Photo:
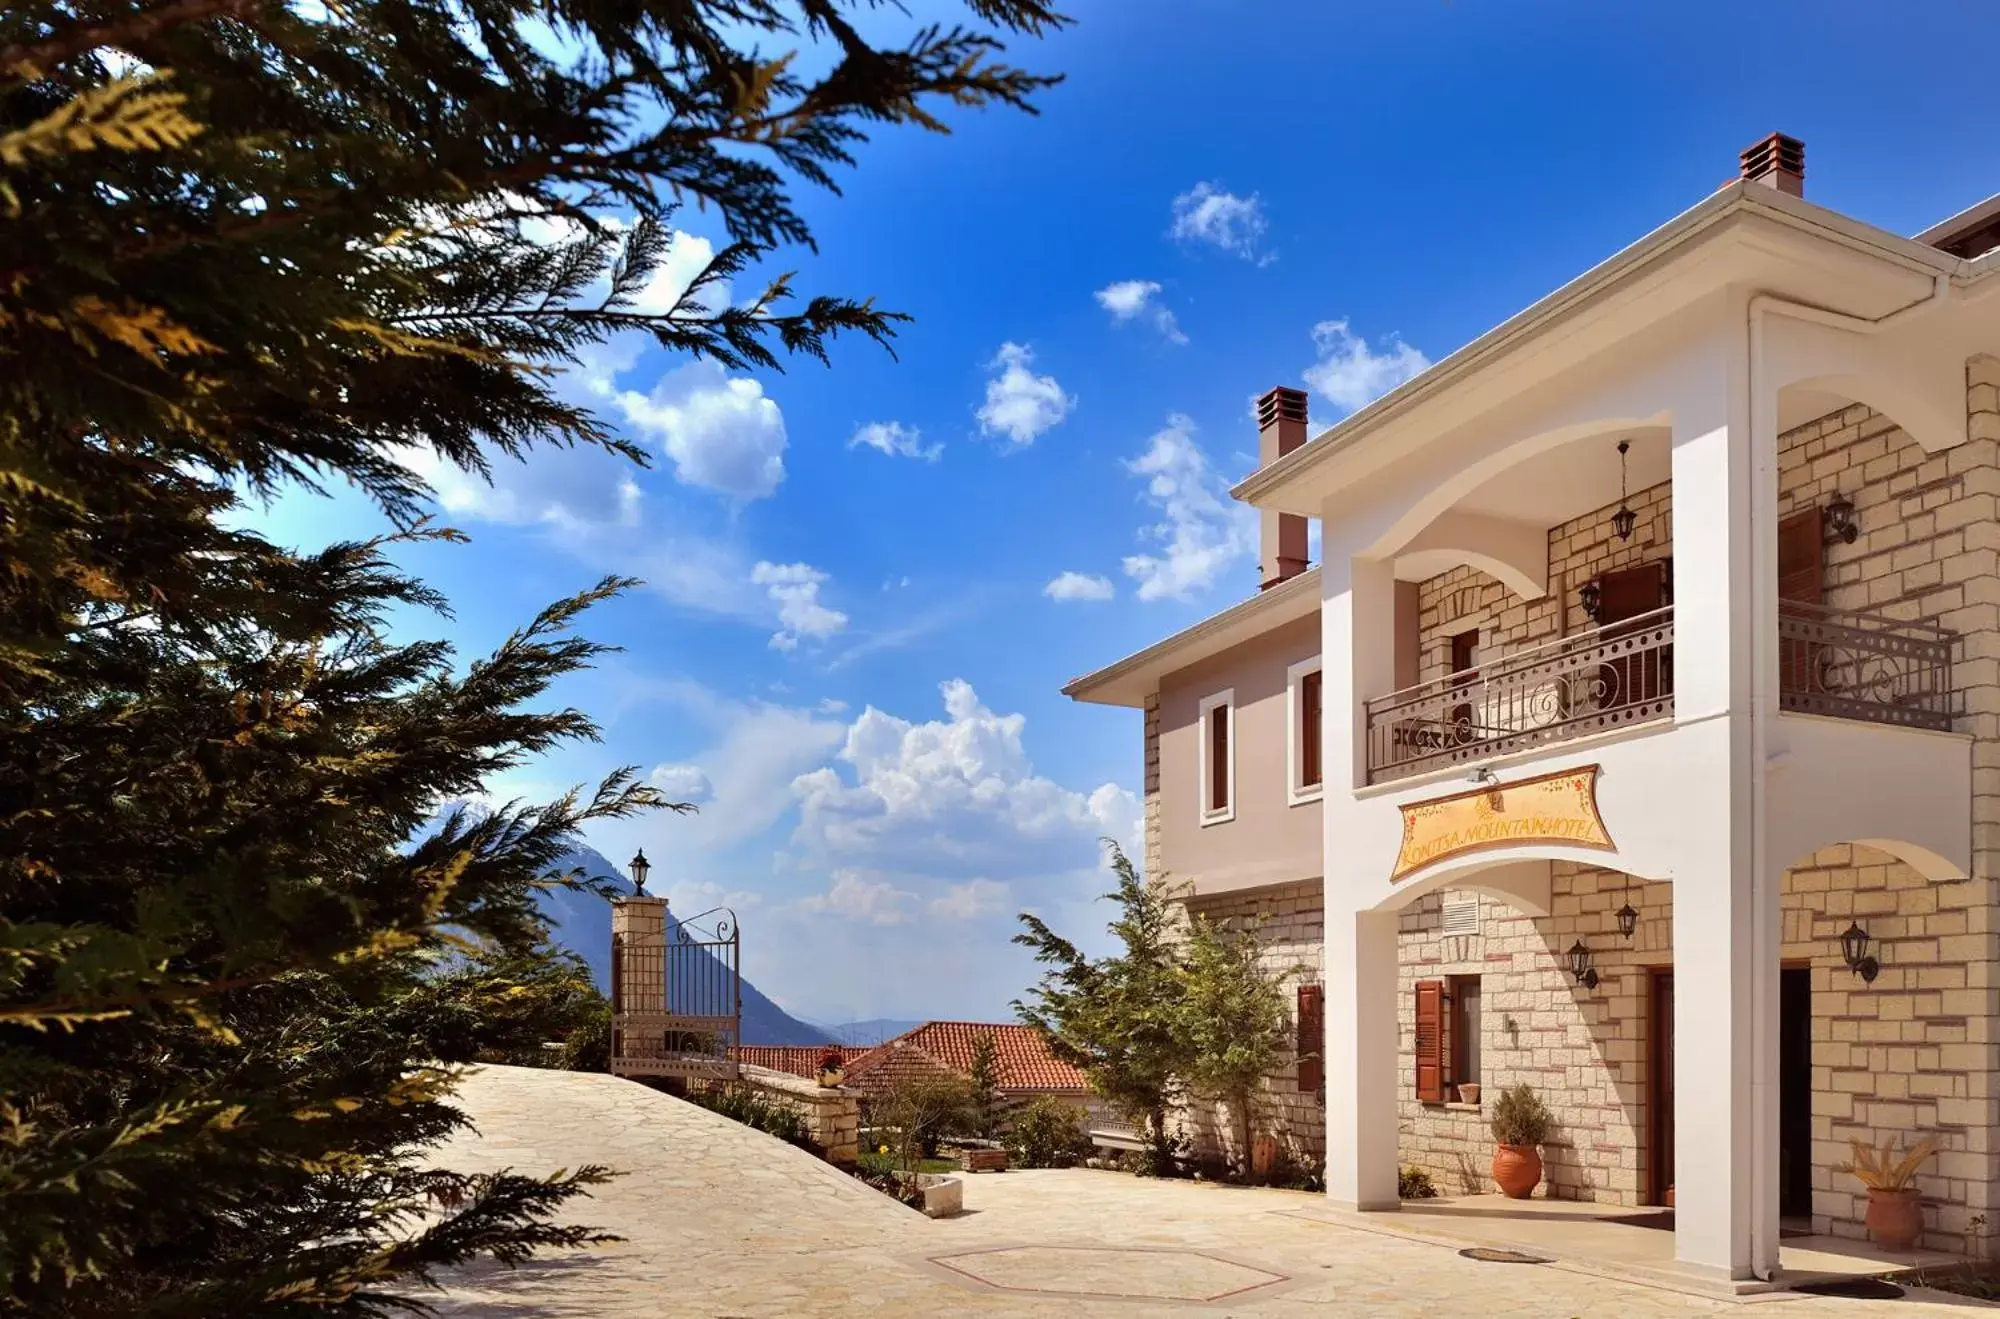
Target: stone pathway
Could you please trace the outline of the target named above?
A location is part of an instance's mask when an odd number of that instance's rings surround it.
[[[454,1273],[438,1306],[449,1319],[569,1319],[583,1316],[1018,1315],[1289,1314],[1392,1316],[1680,1316],[1737,1310],[1739,1304],[1552,1267],[1474,1262],[1447,1248],[1337,1222],[1319,1197],[1072,1170],[979,1175],[967,1180],[965,1216],[929,1221],[808,1155],[710,1112],[610,1076],[493,1067],[467,1077],[460,1096],[479,1128],[456,1139],[441,1158],[458,1169],[546,1171],[597,1161],[625,1174],[573,1208],[573,1218],[618,1232],[626,1241],[510,1269],[487,1265]],[[1868,1302],[1787,1295],[1746,1301],[1775,1318],[1960,1313],[1959,1307],[1915,1301]]]

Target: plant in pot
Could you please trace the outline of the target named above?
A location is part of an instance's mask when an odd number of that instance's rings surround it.
[[[1894,1139],[1885,1139],[1878,1150],[1858,1138],[1849,1138],[1854,1158],[1835,1166],[1835,1171],[1850,1173],[1867,1188],[1869,1201],[1865,1222],[1873,1241],[1889,1250],[1906,1251],[1913,1247],[1923,1231],[1920,1191],[1913,1183],[1918,1168],[1937,1150],[1936,1138],[1926,1137],[1907,1150],[1899,1160],[1894,1155]]]
[[[1538,1147],[1546,1141],[1554,1126],[1554,1120],[1548,1109],[1527,1084],[1519,1083],[1500,1092],[1494,1104],[1490,1126],[1497,1144],[1491,1173],[1502,1193],[1511,1198],[1524,1199],[1529,1197],[1541,1180],[1543,1167]]]
[[[817,1067],[817,1081],[820,1086],[829,1088],[839,1086],[844,1078],[844,1058],[841,1052],[835,1049],[828,1049],[822,1054]]]

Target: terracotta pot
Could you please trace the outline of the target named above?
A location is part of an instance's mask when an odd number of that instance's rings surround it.
[[[1920,1193],[1914,1186],[1894,1190],[1870,1188],[1865,1222],[1871,1237],[1879,1246],[1896,1251],[1907,1251],[1913,1248],[1923,1230]]]
[[[819,1071],[817,1078],[818,1084],[822,1087],[831,1088],[838,1087],[844,1079],[844,1071],[835,1069]]]
[[[1481,1091],[1481,1083],[1461,1083],[1458,1087],[1459,1101],[1466,1104],[1478,1104]]]
[[[1268,1176],[1276,1166],[1278,1160],[1279,1146],[1277,1139],[1270,1135],[1259,1135],[1252,1143],[1251,1169],[1254,1176],[1261,1177]]]
[[[1502,1193],[1510,1198],[1523,1199],[1529,1198],[1541,1180],[1543,1169],[1542,1161],[1537,1148],[1532,1146],[1499,1145],[1496,1150],[1491,1169],[1493,1178]]]

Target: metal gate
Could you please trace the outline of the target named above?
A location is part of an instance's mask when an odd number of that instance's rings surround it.
[[[613,1031],[612,1070],[618,1074],[735,1080],[738,1076],[736,1056],[741,1020],[740,934],[733,910],[717,908],[682,921],[667,915],[662,939],[657,942],[626,935],[614,936],[612,970]]]

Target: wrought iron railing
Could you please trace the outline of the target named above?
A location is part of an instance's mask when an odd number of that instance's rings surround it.
[[[1544,743],[1559,741],[1668,716],[1673,712],[1673,613],[1672,606],[1523,650],[1470,670],[1366,702],[1368,781],[1376,782],[1490,758]]]
[[[1951,663],[1954,634],[1933,624],[1787,601],[1781,603],[1779,623],[1780,705],[1784,710],[1944,731],[1953,727]]]
[[[734,1050],[740,1041],[741,1003],[740,934],[733,911],[719,907],[684,920],[669,919],[660,943],[613,939],[613,1072],[626,1075],[647,1075],[734,1080],[740,1073]]]

